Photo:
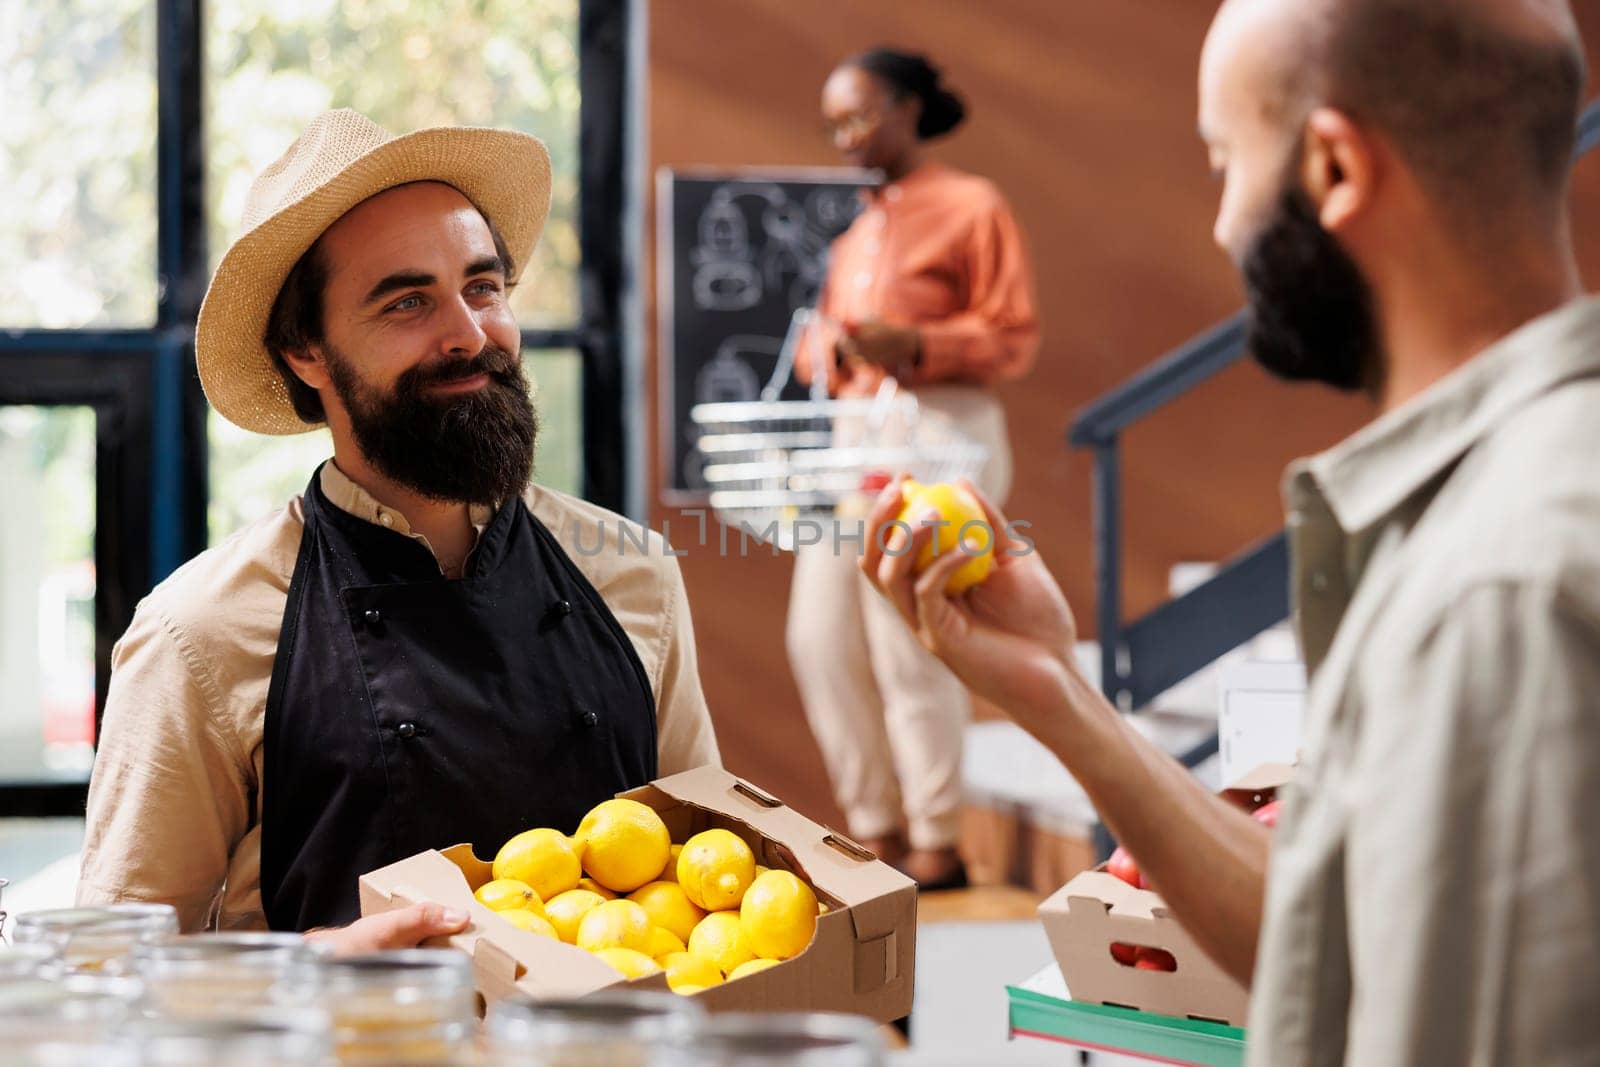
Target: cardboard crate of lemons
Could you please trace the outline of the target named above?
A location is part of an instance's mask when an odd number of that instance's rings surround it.
[[[701,767],[597,804],[570,835],[554,828],[530,828],[501,845],[490,863],[465,845],[413,857],[362,877],[364,914],[424,899],[465,906],[476,919],[467,932],[448,940],[476,957],[481,989],[489,1000],[516,992],[536,997],[577,995],[621,981],[702,997],[712,1010],[837,1010],[893,1019],[909,1011],[915,918],[915,885],[852,843],[719,768]]]
[[[615,797],[592,808],[571,837],[551,828],[534,828],[515,836],[500,849],[492,864],[493,879],[476,889],[475,898],[519,928],[568,943],[593,954],[631,980],[662,970],[672,991],[687,995],[742,977],[798,955],[811,943],[819,915],[828,909],[808,884],[792,872],[759,865],[749,844],[728,829],[706,829],[675,845],[657,810],[635,800]]]

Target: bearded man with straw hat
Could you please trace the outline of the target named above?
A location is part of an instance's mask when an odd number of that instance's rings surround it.
[[[429,905],[358,921],[357,877],[417,851],[471,840],[482,854],[533,825],[572,829],[592,804],[653,778],[717,760],[681,575],[662,542],[609,512],[530,482],[538,420],[520,364],[520,332],[507,298],[541,233],[550,203],[550,159],[541,141],[519,132],[435,127],[395,138],[352,110],[326,112],[251,187],[242,234],[217,267],[199,316],[196,359],[207,398],[231,422],[266,435],[330,428],[334,449],[301,496],[183,566],[145,598],[117,648],[89,801],[79,903],[150,899],[176,905],[184,929],[252,927],[312,931],[346,949],[397,947],[462,928],[467,916]]]

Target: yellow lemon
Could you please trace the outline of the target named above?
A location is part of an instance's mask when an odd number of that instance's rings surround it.
[[[592,877],[584,877],[579,880],[577,888],[593,892],[607,900],[618,899],[618,894],[597,882]]]
[[[500,850],[493,861],[492,872],[495,879],[513,879],[525,883],[545,902],[559,894],[574,888],[582,874],[578,857],[567,836],[554,829],[540,828],[523,832],[510,839]]]
[[[686,951],[686,945],[683,939],[677,937],[673,932],[654,924],[651,928],[649,946],[646,951],[648,955],[659,961],[665,956],[669,954]]]
[[[736,835],[726,829],[711,829],[695,835],[686,842],[678,860],[678,882],[692,903],[708,911],[715,911],[738,907],[745,891],[754,879],[755,858],[748,845]]]
[[[670,848],[669,859],[663,870],[657,876],[656,880],[673,883],[677,883],[677,864],[684,845],[674,843]]]
[[[728,976],[729,981],[736,980],[777,965],[781,961],[763,958],[756,958],[748,961],[735,968]]]
[[[704,991],[708,987],[694,984],[683,984],[673,990],[674,993],[684,996],[691,996],[696,995]]]
[[[575,944],[581,922],[588,912],[606,902],[604,898],[587,890],[574,889],[557,896],[546,903],[545,912],[547,918],[555,928],[561,940],[570,944]]]
[[[627,893],[655,879],[669,859],[671,842],[668,830],[655,810],[637,801],[619,798],[602,802],[585,815],[575,835],[580,844],[582,866],[597,882],[618,893]]]
[[[543,902],[539,895],[527,884],[514,879],[496,879],[487,882],[475,891],[474,896],[479,902],[494,911],[504,911],[526,909],[543,915]]]
[[[772,869],[762,864],[756,864],[754,869],[756,878],[759,878],[763,874]]]
[[[756,956],[745,935],[739,913],[731,911],[710,913],[694,930],[688,941],[688,948],[691,953],[704,957],[725,974]]]
[[[662,971],[662,967],[645,954],[628,948],[613,947],[596,950],[593,954],[629,979],[639,978]]]
[[[969,557],[950,577],[945,587],[947,594],[956,595],[984,581],[993,570],[995,533],[988,524],[986,513],[973,495],[959,486],[946,483],[927,486],[908,480],[902,486],[903,507],[897,519],[917,530],[930,510],[937,512],[941,525],[935,526],[933,539],[919,553],[915,569],[920,574],[939,556],[959,551]],[[964,539],[976,542],[979,547],[975,552],[963,546]]]
[[[514,909],[499,912],[500,917],[520,929],[553,939],[560,940],[557,932],[552,924],[543,916],[527,909]]]
[[[807,884],[789,871],[769,871],[755,880],[743,897],[740,912],[746,937],[755,954],[763,958],[785,960],[800,954],[809,944],[815,931],[818,917],[818,900]]]
[[[655,925],[671,932],[681,940],[686,941],[693,929],[705,917],[706,912],[690,900],[681,886],[674,883],[658,881],[642,886],[627,897],[641,905]]]
[[[607,948],[625,948],[648,954],[651,925],[648,915],[638,904],[625,900],[604,901],[586,913],[580,921],[576,941],[577,947],[593,952]]]
[[[714,963],[704,957],[682,950],[657,959],[665,971],[669,987],[676,992],[683,992],[686,984],[697,989],[719,984],[723,981],[723,975]]]

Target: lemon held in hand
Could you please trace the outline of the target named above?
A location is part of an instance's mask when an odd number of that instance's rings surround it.
[[[755,878],[755,860],[751,849],[741,838],[726,829],[711,829],[695,835],[686,842],[678,860],[678,882],[692,903],[708,912],[738,907],[745,891]]]
[[[492,872],[495,879],[512,879],[527,884],[545,902],[577,885],[582,872],[577,854],[567,836],[554,829],[540,828],[523,832],[510,839],[500,850],[493,861]]]
[[[637,801],[618,798],[600,803],[584,817],[575,836],[584,870],[601,885],[617,893],[628,893],[657,878],[669,859],[671,842],[668,830],[655,810]]]
[[[950,576],[945,588],[948,594],[957,595],[983,582],[993,570],[995,533],[990,527],[982,506],[972,494],[962,487],[946,483],[925,486],[908,479],[902,486],[903,507],[897,518],[916,532],[928,511],[936,511],[942,524],[935,527],[933,539],[920,550],[915,567],[917,574],[926,570],[938,556],[960,551],[969,558]],[[975,551],[961,545],[964,538],[981,546]]]
[[[786,960],[800,954],[809,945],[817,926],[817,900],[812,890],[799,878],[787,871],[769,871],[759,877],[745,893],[741,906],[741,918],[746,939],[757,956],[777,960]]]

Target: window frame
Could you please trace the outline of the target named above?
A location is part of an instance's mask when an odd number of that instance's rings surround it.
[[[206,425],[208,410],[193,359],[195,324],[210,274],[206,240],[203,105],[203,20],[206,0],[153,0],[156,18],[157,114],[157,267],[159,286],[156,320],[148,329],[0,330],[0,405],[87,405],[96,411],[95,629],[96,735],[109,682],[111,647],[128,626],[138,600],[159,581],[207,546],[208,465]],[[624,192],[628,150],[629,67],[627,53],[634,10],[630,0],[580,0],[578,12],[579,84],[579,321],[566,328],[522,330],[523,353],[544,349],[577,350],[582,363],[582,495],[605,508],[623,509],[629,470],[623,403]],[[0,817],[82,815],[86,804],[86,783],[0,781]]]

